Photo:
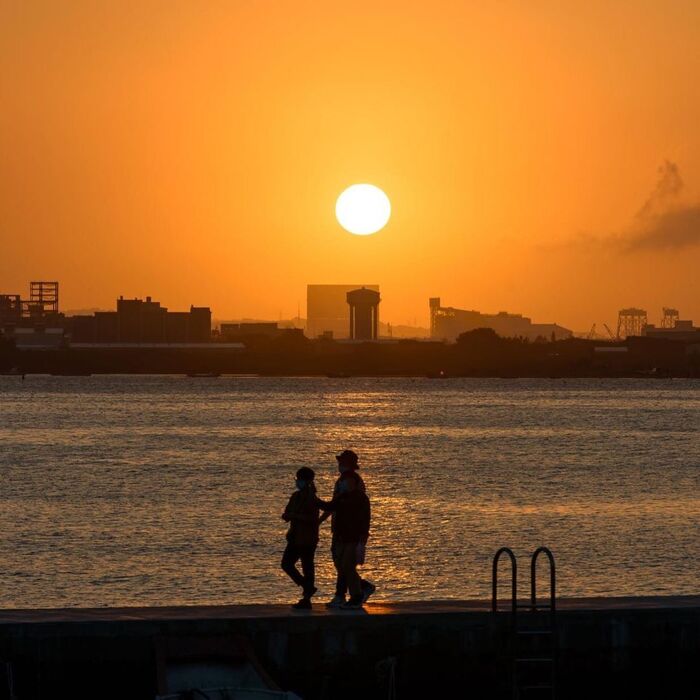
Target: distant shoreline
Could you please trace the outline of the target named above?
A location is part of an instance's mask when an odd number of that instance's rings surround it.
[[[583,339],[537,342],[468,334],[458,343],[403,341],[392,343],[342,343],[307,340],[303,338],[258,341],[234,346],[216,343],[182,346],[155,345],[30,348],[6,347],[0,354],[0,372],[18,374],[84,375],[101,374],[179,374],[199,378],[212,378],[220,375],[303,376],[339,378],[362,377],[425,377],[438,380],[451,377],[530,378],[700,378],[700,343],[632,336],[623,342],[605,343]]]
[[[0,372],[0,377],[10,377],[21,378],[22,374],[26,377],[54,377],[77,378],[118,376],[143,377],[179,377],[195,380],[209,380],[239,378],[322,379],[342,380],[363,379],[423,379],[436,381],[462,379],[500,379],[507,380],[570,379],[575,380],[598,379],[689,379],[700,380],[700,374],[599,373],[595,374],[501,374],[496,373],[486,374],[456,374],[437,377],[424,374],[398,374],[380,373],[374,374],[364,373],[337,375],[317,373],[295,373],[227,372],[211,375],[194,376],[190,373],[173,371],[160,372],[150,371],[61,372],[28,371],[23,373],[7,372]]]

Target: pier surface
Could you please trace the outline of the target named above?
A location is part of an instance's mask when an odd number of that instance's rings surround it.
[[[392,667],[399,698],[441,697],[458,690],[465,696],[507,698],[512,691],[513,627],[508,600],[501,600],[499,614],[492,613],[490,600],[371,603],[359,611],[328,610],[320,603],[311,611],[293,611],[286,605],[258,605],[0,610],[0,661],[11,663],[16,697],[53,698],[68,692],[72,698],[155,698],[155,646],[158,639],[241,636],[248,640],[260,661],[282,688],[293,690],[306,700],[325,698],[387,698],[387,668]],[[558,599],[556,617],[558,698],[589,698],[618,693],[620,697],[680,697],[685,684],[697,681],[700,652],[700,596],[639,597]],[[548,614],[518,610],[518,619],[540,626]]]
[[[349,616],[408,615],[438,615],[474,612],[491,612],[491,600],[479,599],[474,600],[417,601],[401,602],[370,602],[361,610],[349,610],[327,609],[321,601],[315,603],[312,611],[297,611],[285,604],[259,604],[216,606],[190,606],[30,609],[0,609],[0,625],[63,623],[99,623],[141,621],[147,622],[297,618],[301,617],[344,618]],[[556,605],[558,611],[613,611],[693,609],[700,609],[700,595],[680,596],[602,597],[587,597],[558,599]],[[500,612],[509,612],[509,601],[503,600],[498,602]],[[528,600],[520,600],[519,604],[525,605]]]

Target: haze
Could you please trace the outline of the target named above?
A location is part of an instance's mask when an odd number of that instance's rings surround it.
[[[697,268],[700,257],[700,101],[699,3],[630,1],[463,3],[373,2],[101,3],[76,1],[0,3],[0,292],[23,291],[29,279],[60,279],[63,308],[113,307],[116,296],[154,296],[171,309],[210,304],[217,318],[292,316],[304,311],[305,285],[361,279],[382,285],[382,321],[427,324],[427,297],[440,296],[445,304],[491,312],[509,310],[583,331],[596,321],[613,321],[620,306],[642,306],[657,323],[662,304],[680,308],[682,318],[700,319]],[[377,184],[392,198],[392,221],[377,236],[357,237],[345,232],[334,219],[337,194],[355,181]]]

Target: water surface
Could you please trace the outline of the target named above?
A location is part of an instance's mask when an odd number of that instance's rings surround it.
[[[8,607],[205,604],[290,601],[298,591],[278,569],[286,528],[280,517],[300,465],[315,468],[320,495],[330,495],[335,474],[334,454],[348,446],[359,452],[373,507],[373,528],[365,573],[378,584],[377,598],[395,600],[488,597],[491,555],[504,544],[524,556],[541,544],[549,545],[557,559],[561,595],[697,594],[700,584],[700,380],[327,379],[323,378],[51,377],[0,377],[1,606]],[[318,554],[321,594],[333,595],[328,530],[324,527]]]

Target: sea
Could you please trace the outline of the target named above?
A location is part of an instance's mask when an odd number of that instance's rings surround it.
[[[299,591],[279,568],[287,528],[280,516],[295,486],[295,471],[302,466],[314,468],[319,496],[329,498],[337,475],[335,455],[346,447],[357,451],[372,504],[372,528],[363,575],[377,585],[375,601],[489,599],[491,592],[491,561],[498,547],[510,546],[518,557],[521,595],[528,594],[530,554],[539,546],[550,547],[556,562],[557,592],[560,596],[614,596],[700,594],[700,379],[541,379],[305,378],[145,376],[29,377],[0,376],[0,607],[23,608],[281,603],[296,601]],[[333,596],[329,523],[322,525],[317,557],[319,601]],[[543,560],[538,568],[541,591],[548,591],[548,568]],[[499,575],[506,586],[509,574],[505,562]]]

